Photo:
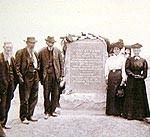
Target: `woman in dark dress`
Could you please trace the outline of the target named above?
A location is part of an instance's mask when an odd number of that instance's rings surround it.
[[[150,112],[149,109],[147,96],[145,82],[144,80],[147,76],[147,72],[148,66],[146,60],[142,58],[139,56],[141,45],[137,43],[131,46],[131,47],[133,50],[134,56],[127,59],[125,66],[125,70],[128,77],[127,78],[127,82],[125,98],[124,107],[124,116],[129,120],[135,119],[138,120],[142,120],[146,117],[150,116]]]
[[[124,82],[126,77],[125,70],[125,66],[124,68],[125,63],[125,59],[121,54],[120,56],[120,51],[123,46],[117,43],[114,44],[110,46],[113,48],[113,55],[109,57],[106,61],[105,68],[105,76],[107,83],[107,90],[106,107],[106,115],[110,115],[119,116],[121,115],[122,111],[123,98],[118,97],[117,94],[118,89]]]

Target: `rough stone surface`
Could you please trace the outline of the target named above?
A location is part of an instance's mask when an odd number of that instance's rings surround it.
[[[90,39],[86,39],[82,40],[76,41],[67,46],[67,50],[65,60],[65,70],[66,90],[69,91],[82,93],[86,93],[103,92],[105,89],[106,88],[104,76],[104,67],[107,55],[106,52],[106,45],[104,41],[97,39],[94,40]]]
[[[107,48],[106,44],[103,40],[95,39],[85,39],[77,41],[71,43],[67,46],[67,50],[65,58],[65,76],[66,86],[65,93],[69,95],[63,96],[62,95],[61,102],[62,104],[65,109],[75,108],[78,109],[104,110],[105,109],[106,91],[106,86],[105,82],[104,73],[105,62],[107,57],[106,48]]]
[[[71,109],[75,110],[73,109],[80,110],[90,110],[92,111],[99,110],[103,112],[104,112],[106,104],[106,94],[102,93],[77,93],[73,93],[71,94],[65,95],[65,94],[61,96],[60,103],[61,103],[63,108],[66,109]]]

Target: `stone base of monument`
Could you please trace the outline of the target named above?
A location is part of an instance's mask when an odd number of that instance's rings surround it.
[[[107,96],[103,93],[73,93],[69,94],[62,94],[61,97],[60,102],[61,106],[63,109],[78,110],[88,110],[99,111],[103,114],[105,113],[106,97]]]

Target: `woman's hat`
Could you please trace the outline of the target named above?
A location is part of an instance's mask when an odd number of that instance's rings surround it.
[[[139,48],[143,47],[141,44],[137,43],[132,45],[131,44],[131,48]]]
[[[124,45],[122,38],[121,40],[120,38],[117,42],[113,43],[110,44],[110,48],[114,49],[112,48],[117,47],[119,47],[117,48],[122,49]]]
[[[116,43],[112,43],[110,46],[110,48],[119,47],[117,48],[121,49],[123,48],[123,44],[120,42],[114,42]]]
[[[125,49],[131,49],[131,45],[124,45]]]

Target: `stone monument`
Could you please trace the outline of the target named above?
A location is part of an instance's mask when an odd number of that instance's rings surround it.
[[[65,58],[65,74],[66,86],[65,90],[69,95],[64,97],[64,101],[65,99],[69,104],[69,100],[74,106],[71,107],[73,107],[78,106],[81,102],[82,104],[91,102],[99,104],[100,102],[104,104],[106,99],[105,100],[106,90],[106,86],[105,82],[104,73],[105,62],[107,58],[107,46],[104,40],[102,39],[81,39],[83,40],[78,40],[68,44],[67,47]],[[88,107],[90,106],[82,105],[80,107]],[[92,108],[94,107],[90,104]]]

